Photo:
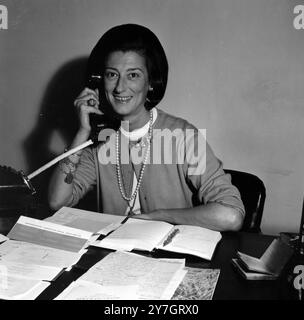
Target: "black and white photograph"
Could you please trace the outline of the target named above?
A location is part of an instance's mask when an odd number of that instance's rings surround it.
[[[299,302],[304,299],[304,144],[304,1],[297,0],[0,0],[0,300],[100,300],[100,315],[127,317],[203,315],[204,300],[289,301]]]

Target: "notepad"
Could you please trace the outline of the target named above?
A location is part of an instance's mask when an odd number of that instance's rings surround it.
[[[193,255],[207,260],[211,260],[216,247],[222,236],[220,232],[196,226],[182,225],[178,225],[174,226],[169,223],[161,221],[142,220],[130,218],[125,223],[104,239],[93,242],[91,245],[110,249],[127,251],[138,250],[150,251],[157,249],[173,252]]]

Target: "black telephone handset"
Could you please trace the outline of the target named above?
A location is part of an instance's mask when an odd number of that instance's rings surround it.
[[[109,107],[109,106],[104,95],[102,76],[98,75],[93,74],[88,77],[87,87],[93,90],[98,89],[99,91],[99,97],[100,101],[99,106],[100,109],[103,113],[103,115],[94,114],[90,114],[91,135],[90,137],[96,144],[98,141],[98,136],[101,130],[109,128],[116,130],[119,128],[120,122],[115,116]],[[93,100],[89,100],[89,104],[93,106],[95,101]]]

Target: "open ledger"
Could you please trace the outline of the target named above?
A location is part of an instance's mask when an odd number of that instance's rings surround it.
[[[221,233],[219,232],[196,226],[182,225],[173,226],[172,224],[166,222],[158,221],[144,220],[129,218],[128,220],[104,239],[95,241],[90,245],[116,250],[127,251],[138,250],[151,251],[154,249],[159,249],[174,252],[193,255],[207,260],[211,260],[216,247],[221,238]]]

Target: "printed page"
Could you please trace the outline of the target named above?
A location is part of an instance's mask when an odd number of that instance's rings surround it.
[[[135,285],[125,286],[102,286],[89,282],[79,280],[74,282],[68,287],[58,296],[54,300],[137,300],[138,298],[137,291],[139,287]]]
[[[119,227],[126,216],[106,214],[83,210],[75,208],[63,207],[54,214],[54,215],[43,220],[50,222],[75,228],[99,234],[106,235]]]
[[[263,264],[269,272],[275,275],[280,275],[281,272],[284,267],[293,254],[294,252],[292,248],[287,244],[283,241],[279,239],[274,239],[270,245],[268,247],[260,259]]]
[[[22,262],[13,262],[5,260],[0,260],[0,269],[3,275],[5,273],[11,276],[13,276],[31,279],[52,281],[59,273],[63,269],[52,267],[42,266],[30,264],[26,264]]]
[[[28,293],[24,294],[20,297],[18,297],[18,300],[35,300],[48,286],[52,283],[45,281],[41,281],[31,289]]]
[[[92,245],[110,249],[130,251],[134,249],[144,250],[148,251],[152,251],[155,247],[170,231],[174,227],[170,224],[165,222],[158,221],[144,220],[135,219],[130,218],[120,227],[108,236],[102,240],[92,243]]]
[[[36,298],[50,283],[32,279],[21,278],[8,275],[0,275],[0,299],[12,300],[15,299],[22,300],[27,299],[32,300]]]
[[[165,291],[162,296],[162,299],[165,300],[170,300],[174,294],[178,287],[181,283],[185,277],[187,273],[187,270],[184,268],[175,273],[171,279]]]
[[[211,260],[215,249],[217,245],[221,238],[221,233],[219,232],[200,227],[194,226],[183,225],[179,225],[174,228],[173,233],[173,237],[169,236],[166,240],[156,247],[159,249],[169,251],[194,255],[200,257],[204,259]],[[170,237],[170,242],[166,241]]]
[[[172,294],[178,286],[181,280],[182,276],[176,277],[176,273],[180,272],[185,267],[185,260],[165,260],[150,258],[138,255],[132,253],[120,252],[117,251],[108,255],[90,269],[78,279],[101,285],[102,286],[126,286],[137,285],[138,287],[137,294],[139,299],[169,299],[168,289],[172,296]]]
[[[81,254],[52,248],[33,244],[20,241],[8,240],[0,245],[0,259],[3,260],[13,262],[18,262],[22,261],[22,263],[32,265],[30,264],[51,267],[61,268],[65,268],[69,267],[77,262],[81,258]]]
[[[74,252],[79,252],[86,246],[88,241],[93,233],[85,231],[65,226],[60,225],[53,223],[36,219],[21,216],[16,223],[7,236],[11,239],[27,242],[58,249],[63,250]]]

